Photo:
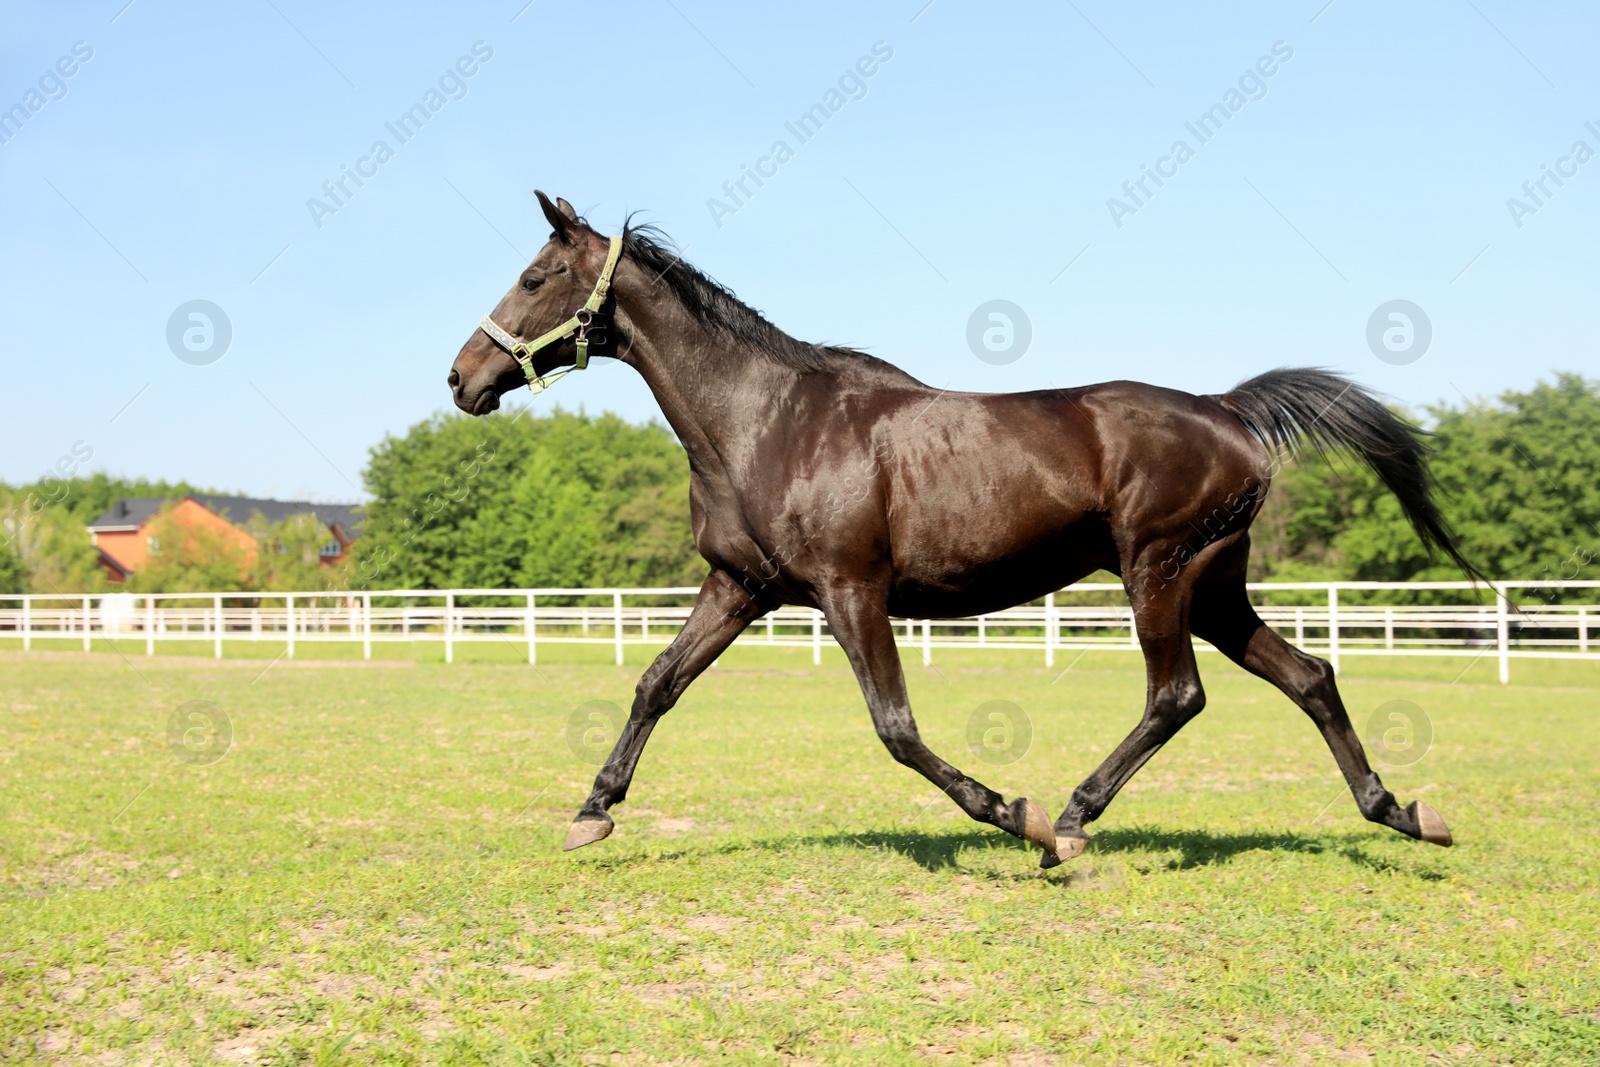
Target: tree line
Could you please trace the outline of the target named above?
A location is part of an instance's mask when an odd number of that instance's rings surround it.
[[[164,551],[123,587],[133,592],[343,590],[401,588],[697,585],[707,571],[690,536],[687,459],[668,427],[556,410],[546,415],[435,416],[373,446],[363,476],[369,495],[361,537],[340,566],[318,565],[326,531],[305,515],[274,525],[250,521],[258,549],[249,555],[225,538],[176,526],[166,513],[153,521]],[[1558,372],[1552,381],[1487,400],[1448,402],[1407,414],[1432,430],[1432,464],[1445,514],[1457,531],[1467,557],[1495,578],[1595,578],[1600,570],[1600,382]],[[1368,471],[1344,457],[1308,455],[1283,466],[1253,529],[1253,580],[1431,580],[1459,578],[1449,562],[1429,559],[1392,498]],[[123,496],[180,496],[197,490],[185,483],[116,478],[102,472],[0,488],[0,592],[79,593],[109,589],[84,527]]]

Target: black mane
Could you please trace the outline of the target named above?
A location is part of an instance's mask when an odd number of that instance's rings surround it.
[[[761,313],[742,302],[733,292],[683,260],[669,238],[653,224],[634,224],[630,215],[623,228],[623,252],[670,291],[700,323],[782,365],[806,373],[829,369],[829,355],[865,358],[865,354],[847,347],[817,345],[797,340],[768,321]]]

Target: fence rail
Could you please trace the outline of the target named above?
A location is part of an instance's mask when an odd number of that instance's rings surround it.
[[[663,645],[681,629],[698,589],[682,588],[392,590],[339,594],[309,592],[264,594],[211,593],[0,596],[0,638],[20,638],[25,650],[36,640],[80,640],[86,651],[97,641],[142,641],[148,656],[163,642],[204,640],[221,659],[227,641],[284,642],[291,659],[300,645],[358,641],[369,660],[375,644],[418,641],[442,641],[447,663],[460,643],[499,641],[525,645],[528,663],[536,663],[540,644],[610,644],[620,666],[625,645]],[[1403,590],[1408,596],[1473,589],[1471,583],[1254,583],[1248,589],[1273,596],[1256,607],[1263,619],[1301,648],[1328,656],[1337,671],[1343,657],[1363,655],[1497,657],[1501,682],[1508,682],[1512,658],[1600,660],[1600,581],[1494,582],[1490,604],[1352,604],[1340,594]],[[933,649],[958,648],[1040,650],[1048,667],[1062,651],[1139,648],[1133,615],[1125,599],[1109,604],[1071,604],[1080,595],[1122,595],[1121,585],[1084,583],[1045,597],[1042,602],[965,618],[896,620],[896,635],[931,664]],[[784,607],[756,621],[739,642],[812,649],[814,664],[833,640],[823,614],[815,609]],[[1544,593],[1555,590],[1585,590],[1596,603],[1549,603]],[[1281,604],[1284,593],[1306,603]]]

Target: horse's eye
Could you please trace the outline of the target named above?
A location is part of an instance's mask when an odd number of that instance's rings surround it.
[[[526,291],[532,292],[542,284],[542,279],[531,277],[523,279],[522,288]]]

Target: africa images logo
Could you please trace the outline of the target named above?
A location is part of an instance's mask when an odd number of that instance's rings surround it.
[[[467,80],[472,78],[494,57],[494,50],[482,39],[471,45],[471,56],[463,55],[440,75],[435,86],[430,86],[421,97],[393,121],[385,123],[385,128],[398,145],[403,145],[420,133],[424,125],[449,102],[464,99],[468,94]],[[339,176],[322,183],[322,191],[326,198],[310,197],[306,203],[311,219],[318,229],[324,228],[324,217],[337,214],[366,182],[377,176],[380,166],[395,158],[395,149],[385,139],[378,139],[371,145],[367,154],[357,159],[354,165],[341,164]]]
[[[80,40],[72,44],[71,55],[63,55],[37,79],[37,87],[28,89],[19,102],[0,111],[0,144],[8,143],[22,131],[23,126],[50,103],[65,98],[70,90],[67,81],[75,76],[86,63],[94,57],[94,49],[84,41]]]
[[[894,57],[894,49],[882,39],[871,45],[871,55],[863,55],[837,79],[836,85],[827,89],[819,102],[813,104],[793,121],[784,123],[786,131],[795,139],[794,147],[783,137],[773,142],[768,152],[755,160],[754,165],[742,164],[739,177],[723,182],[722,191],[727,200],[715,197],[707,198],[707,208],[718,229],[722,229],[724,217],[736,214],[768,180],[778,176],[779,168],[794,158],[797,146],[804,145],[817,135],[828,121],[851,101],[864,99],[868,93],[867,81]]]
[[[1226,123],[1253,101],[1259,101],[1268,95],[1267,79],[1273,78],[1294,56],[1294,49],[1282,39],[1271,45],[1271,55],[1263,55],[1239,77],[1235,86],[1229,86],[1220,99],[1184,126],[1196,143],[1192,146],[1184,139],[1175,140],[1166,154],[1156,160],[1153,168],[1147,164],[1141,165],[1140,176],[1123,182],[1122,191],[1126,199],[1111,197],[1105,201],[1111,220],[1119,230],[1124,226],[1124,218],[1138,213],[1168,181],[1177,177],[1181,167],[1194,158],[1199,148],[1218,135]]]

